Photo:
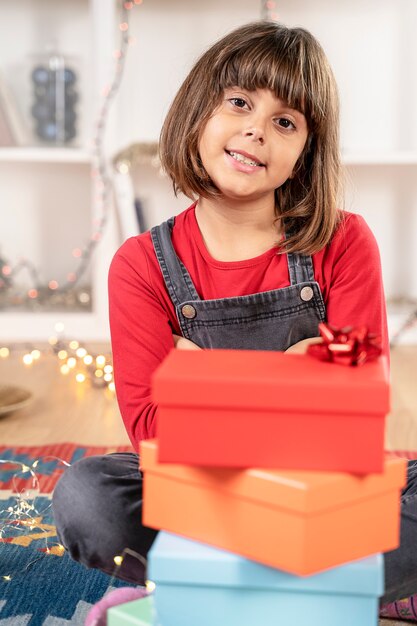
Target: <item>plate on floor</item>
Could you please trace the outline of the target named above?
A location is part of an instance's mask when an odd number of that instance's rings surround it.
[[[0,385],[0,416],[5,415],[22,408],[29,404],[33,398],[33,393],[24,388],[16,386],[6,385]]]

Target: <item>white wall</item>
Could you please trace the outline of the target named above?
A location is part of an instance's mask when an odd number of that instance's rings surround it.
[[[416,247],[416,206],[417,198],[415,178],[417,157],[413,165],[372,165],[374,157],[386,157],[388,161],[395,160],[397,152],[412,151],[417,155],[417,41],[413,31],[417,18],[417,2],[413,0],[320,0],[313,2],[304,0],[277,3],[281,21],[290,26],[302,26],[312,31],[321,42],[332,64],[340,90],[342,150],[348,155],[369,157],[369,164],[349,166],[346,194],[346,209],[363,214],[374,232],[380,245],[387,297],[406,295],[417,299]],[[206,47],[231,28],[260,16],[260,3],[252,0],[232,0],[226,3],[219,0],[208,2],[153,0],[142,5],[133,15],[132,31],[138,42],[131,49],[124,82],[117,108],[118,148],[132,141],[156,140],[165,113],[177,89],[196,58]],[[176,211],[183,206],[166,197],[166,216]],[[163,198],[158,198],[155,208],[159,222]],[[155,173],[155,190],[160,187]]]
[[[414,31],[417,20],[417,0],[283,0],[277,3],[280,18],[285,24],[307,27],[318,37],[329,57],[339,85],[342,107],[341,130],[343,148],[349,159],[346,208],[364,215],[374,232],[380,246],[387,297],[417,298],[417,236],[417,190],[416,186],[417,146],[417,42]],[[198,55],[219,37],[236,26],[260,17],[261,3],[257,0],[174,0],[145,0],[131,12],[131,34],[137,42],[130,47],[122,86],[111,111],[106,142],[110,157],[133,142],[157,140],[164,116],[177,89]],[[92,214],[89,193],[88,166],[28,165],[1,162],[0,167],[0,251],[15,259],[24,255],[40,266],[45,275],[52,272],[60,277],[72,270],[70,250],[82,244],[89,234]],[[27,82],[19,72],[31,52],[39,52],[48,39],[56,37],[63,52],[79,58],[82,97],[80,140],[88,147],[92,132],[92,86],[97,70],[93,59],[102,57],[109,79],[113,72],[109,50],[112,42],[101,43],[95,51],[91,50],[89,0],[20,0],[0,3],[2,38],[0,45],[0,64],[14,83],[20,106],[24,111]],[[156,223],[187,206],[188,199],[175,199],[168,181],[162,181],[155,170],[144,168],[138,179],[151,222]],[[90,0],[97,8],[95,30],[106,32],[112,0]],[[96,255],[109,259],[122,240],[115,234],[105,237]],[[105,291],[106,267],[100,269],[101,292]],[[404,153],[409,153],[411,164],[404,164]],[[13,24],[13,28],[4,28],[3,24]],[[113,36],[118,39],[116,23]],[[382,159],[385,165],[375,163]]]

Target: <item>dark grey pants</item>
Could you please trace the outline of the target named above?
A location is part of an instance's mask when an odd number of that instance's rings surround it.
[[[125,548],[145,558],[158,532],[141,525],[142,503],[142,477],[138,467],[138,455],[131,453],[116,453],[110,455],[90,457],[80,460],[66,470],[57,485],[53,497],[53,511],[59,539],[73,558],[86,566],[100,569],[110,574],[115,574],[114,556],[123,554]],[[385,567],[385,594],[380,602],[385,603],[417,593],[417,461],[410,461],[408,465],[408,483],[402,494],[401,544],[399,548],[384,555]],[[146,577],[143,559],[129,558],[116,574],[128,581],[143,584]]]
[[[116,568],[114,557],[123,554],[126,548],[139,555],[146,556],[158,532],[142,526],[142,477],[138,467],[138,455],[131,453],[115,453],[108,455],[88,457],[80,460],[67,469],[57,484],[53,494],[52,507],[59,540],[69,553],[72,558],[88,567],[97,568],[111,575],[116,575],[130,582],[144,585],[146,574],[143,559],[128,558],[120,569]]]

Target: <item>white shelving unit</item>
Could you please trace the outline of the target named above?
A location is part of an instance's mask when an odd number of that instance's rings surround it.
[[[372,153],[360,152],[349,152],[342,154],[343,163],[347,166],[366,165],[370,166],[375,165],[386,165],[390,166],[405,165],[417,166],[417,152],[396,151],[398,152],[376,152]]]
[[[11,89],[21,116],[30,129],[29,59],[32,54],[44,51],[44,44],[54,41],[59,51],[70,58],[76,57],[79,70],[77,85],[80,95],[78,106],[78,136],[73,146],[58,147],[38,144],[28,133],[27,146],[0,147],[0,217],[4,226],[0,236],[0,251],[14,266],[22,255],[36,266],[45,282],[57,276],[63,283],[67,274],[77,269],[77,262],[71,254],[72,248],[85,246],[93,231],[93,224],[99,217],[91,169],[93,163],[92,144],[94,123],[101,105],[103,88],[110,82],[114,68],[114,51],[116,46],[117,4],[112,0],[78,0],[56,3],[51,0],[24,0],[20,3],[6,2],[0,8],[0,19],[3,24],[13,23],[15,28],[4,31],[0,45],[1,70]],[[64,336],[93,340],[107,340],[109,335],[107,316],[107,273],[110,260],[120,242],[112,208],[111,215],[103,238],[97,246],[84,283],[92,292],[91,310],[56,312],[0,311],[0,341],[45,340],[54,333],[57,323],[64,323]],[[112,121],[106,128],[106,139],[111,153],[112,137]]]
[[[335,73],[341,95],[341,136],[347,175],[346,209],[363,215],[375,234],[380,247],[387,299],[417,301],[417,175],[417,41],[413,30],[417,20],[416,0],[339,0],[318,0],[313,3],[302,0],[282,1],[278,7],[280,20],[290,26],[302,26],[314,32],[324,47]],[[80,140],[74,148],[25,147],[0,149],[0,252],[14,240],[18,254],[27,249],[28,258],[49,259],[46,269],[62,272],[71,271],[65,248],[73,230],[88,237],[91,222],[97,218],[90,175],[92,134],[104,87],[113,74],[113,55],[118,39],[118,0],[21,0],[17,3],[9,0],[0,5],[0,22],[14,24],[14,29],[4,29],[0,43],[0,66],[11,79],[18,75],[17,66],[49,40],[52,33],[63,53],[77,56],[81,64],[81,112]],[[203,3],[186,0],[145,0],[131,12],[130,33],[134,40],[129,50],[123,80],[106,129],[106,153],[110,161],[117,152],[135,142],[157,141],[164,115],[174,95],[197,56],[214,41],[235,26],[260,18],[259,0],[212,0]],[[113,211],[103,239],[97,248],[90,277],[94,296],[93,312],[54,314],[40,313],[0,313],[0,340],[44,339],[52,333],[56,322],[63,321],[68,335],[94,340],[108,339],[107,312],[107,269],[113,254],[123,240]],[[157,223],[188,206],[188,199],[174,199],[168,180],[161,180],[156,170],[144,168],[139,188],[151,223]],[[409,312],[398,308],[388,316],[392,334]],[[56,249],[60,224],[56,214],[62,216],[61,250],[51,261],[44,251]],[[417,342],[417,328],[403,336],[405,342]],[[50,219],[49,229],[39,217],[43,208]],[[72,223],[65,221],[70,214]]]
[[[91,165],[93,157],[92,153],[86,150],[73,148],[43,147],[8,147],[0,149],[0,162],[7,163],[17,162],[26,163],[45,163],[82,164]]]

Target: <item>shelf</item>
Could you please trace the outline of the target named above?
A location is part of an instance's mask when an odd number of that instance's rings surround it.
[[[394,165],[417,165],[417,152],[406,151],[388,152],[380,152],[360,153],[348,152],[342,153],[342,162],[346,165],[385,165],[389,166]]]
[[[91,164],[93,158],[91,153],[86,150],[78,148],[46,147],[34,146],[36,147],[20,147],[0,148],[0,162],[28,162],[51,163],[68,163]],[[357,153],[347,152],[342,155],[342,162],[346,165],[367,165],[371,166],[376,165],[417,165],[417,152]]]
[[[92,154],[85,150],[76,148],[46,147],[11,147],[9,148],[0,148],[0,162],[23,162],[38,163],[91,164],[92,160]]]

